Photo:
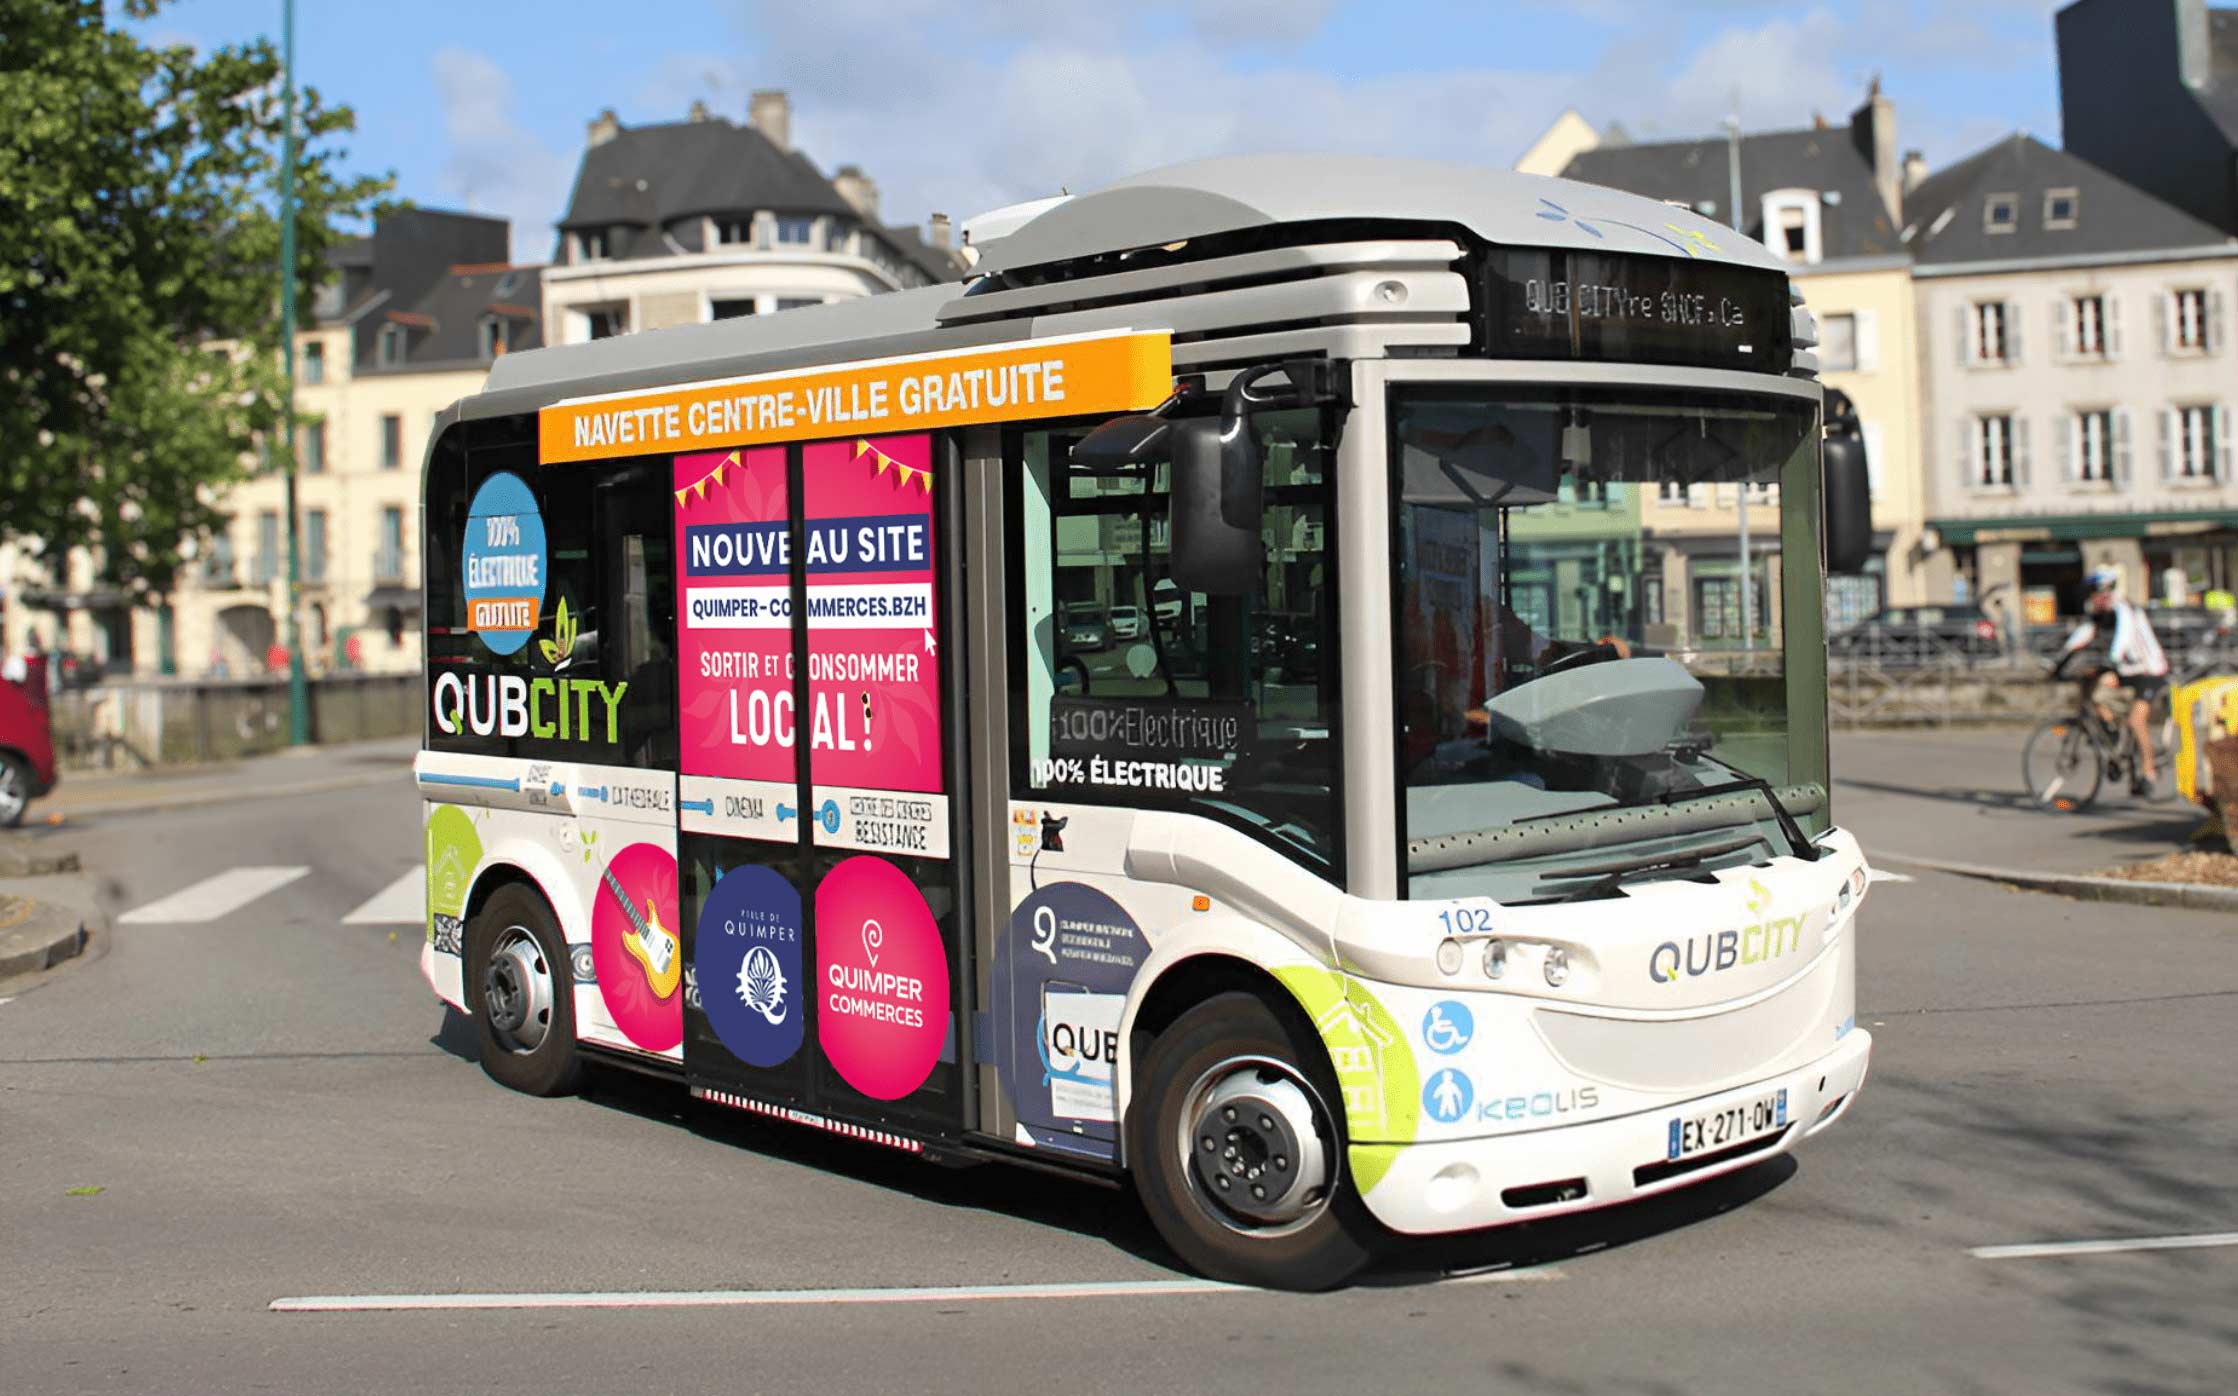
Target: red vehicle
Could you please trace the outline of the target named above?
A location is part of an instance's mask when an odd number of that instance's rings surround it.
[[[0,682],[0,828],[20,825],[31,801],[48,793],[57,781],[43,666],[35,666],[23,682]]]

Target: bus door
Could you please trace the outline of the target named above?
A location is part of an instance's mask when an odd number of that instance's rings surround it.
[[[960,757],[949,647],[955,552],[941,529],[954,512],[954,473],[935,458],[945,439],[924,432],[675,456],[680,865],[686,946],[685,1067],[694,1090],[721,1101],[925,1136],[955,1135],[966,1123],[971,979],[956,798]]]

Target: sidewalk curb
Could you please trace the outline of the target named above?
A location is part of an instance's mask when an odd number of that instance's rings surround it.
[[[8,846],[10,840],[0,837],[0,878],[24,878],[82,871],[79,853],[67,850],[53,853],[22,852]]]
[[[0,961],[0,981],[31,975],[51,968],[83,952],[88,939],[84,914],[75,908],[41,902],[35,904],[26,922],[0,933],[0,948]]]
[[[2028,890],[2066,896],[2080,900],[2238,913],[2238,889],[2181,883],[2142,881],[1993,867],[1877,850],[1870,855],[1873,862],[1886,862],[2011,885]]]
[[[107,803],[65,807],[56,811],[66,822],[77,819],[237,802],[245,798],[277,798],[326,793],[371,786],[413,778],[408,762],[395,771],[358,773],[290,784],[190,790]]]

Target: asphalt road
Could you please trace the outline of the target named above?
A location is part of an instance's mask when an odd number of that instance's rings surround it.
[[[1934,875],[1875,888],[1861,945],[1861,1015],[1879,1044],[1870,1085],[1847,1120],[1797,1155],[1672,1197],[1572,1221],[1418,1247],[1349,1292],[1309,1297],[1233,1291],[1023,1300],[976,1293],[919,1301],[650,1310],[285,1314],[267,1308],[283,1295],[573,1290],[788,1290],[1174,1281],[1180,1275],[1128,1196],[1006,1168],[948,1172],[875,1148],[686,1102],[679,1091],[608,1077],[579,1100],[531,1101],[489,1083],[416,975],[416,930],[342,922],[415,863],[415,803],[403,783],[94,821],[75,838],[123,911],[242,863],[312,869],[218,922],[119,925],[105,953],[0,1006],[0,1393],[746,1391],[1055,1393],[1225,1391],[2210,1393],[2238,1391],[2238,1248],[1985,1261],[1969,1249],[2011,1243],[2238,1232],[2238,926],[2201,913],[2087,906]],[[1912,847],[1940,836],[1880,790],[1852,802],[1863,834]],[[1441,1282],[1441,1271],[1520,1267]]]

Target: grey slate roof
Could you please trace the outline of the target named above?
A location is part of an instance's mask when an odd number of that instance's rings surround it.
[[[1821,205],[1821,244],[1824,259],[1893,255],[1903,250],[1896,228],[1874,185],[1872,166],[1845,126],[1747,134],[1741,140],[1742,228],[1752,239],[1763,240],[1762,196],[1773,191],[1798,188],[1836,194],[1837,202]],[[1715,207],[1717,222],[1729,222],[1730,183],[1728,142],[1722,137],[1700,140],[1605,146],[1579,154],[1563,172],[1566,178],[1625,190],[1654,199]]]
[[[830,213],[854,216],[855,210],[803,154],[778,148],[761,131],[720,118],[623,128],[609,140],[585,150],[562,229],[626,226],[654,229],[681,217],[763,209],[786,213]]]
[[[2238,145],[2238,9],[2223,8],[2209,11],[2211,60],[2208,86],[2197,94],[2201,104],[2233,143]]]
[[[2153,197],[2085,160],[2017,132],[1926,180],[1905,199],[1913,262],[1921,268],[1997,262],[2099,256],[2238,245],[2213,226]],[[2054,189],[2076,189],[2078,196],[2076,226],[2064,230],[2046,227],[2046,193]],[[1994,234],[1986,230],[1987,204],[1992,195],[2017,195],[2018,221],[2014,231]]]
[[[363,373],[422,372],[445,366],[471,366],[481,362],[479,328],[484,315],[497,314],[510,324],[509,354],[542,346],[540,267],[488,264],[451,267],[419,300],[407,306],[384,305],[370,317],[375,324],[400,323],[408,332],[405,364],[384,369],[368,363],[358,370]]]

